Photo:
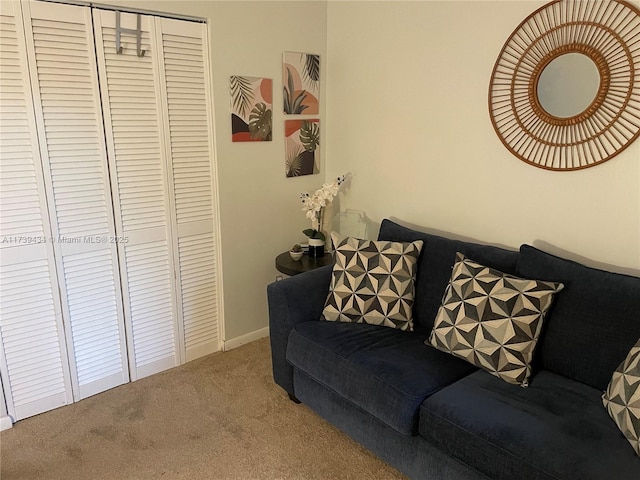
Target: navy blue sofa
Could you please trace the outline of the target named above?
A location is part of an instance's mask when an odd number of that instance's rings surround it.
[[[373,325],[320,321],[333,269],[329,265],[267,286],[274,381],[288,393],[410,478],[425,479],[640,479],[640,460],[603,407],[601,396],[618,364],[623,360],[640,335],[640,278],[593,269],[546,253],[526,244],[516,251],[450,239],[420,232],[384,219],[379,234],[379,240],[402,241],[424,240],[417,273],[413,333]],[[534,372],[528,389],[509,384],[464,361],[425,345],[451,274],[456,252],[487,266],[522,277],[562,282],[566,287],[559,293],[545,323],[535,356]]]

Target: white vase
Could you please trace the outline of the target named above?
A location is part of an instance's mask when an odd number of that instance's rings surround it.
[[[319,239],[309,238],[309,258],[321,258],[324,254],[324,248],[325,240]]]

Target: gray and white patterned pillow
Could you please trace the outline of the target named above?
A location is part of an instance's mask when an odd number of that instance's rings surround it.
[[[638,456],[640,456],[640,338],[637,343],[633,346],[625,359],[618,367],[614,373],[607,388],[602,397],[603,403],[609,414],[625,437],[630,443]]]
[[[526,387],[531,373],[531,364],[545,316],[551,305],[555,294],[564,288],[561,283],[524,279],[512,276],[469,260],[462,253],[457,253],[456,261],[429,339],[425,343],[461,358],[483,369],[509,383],[516,384]]]
[[[335,249],[335,263],[333,269],[329,292],[323,312],[325,320],[379,325],[405,330],[413,330],[413,320],[414,286],[417,264],[423,242],[417,241],[409,243],[399,242],[362,240],[350,237],[343,238],[332,232],[332,239]]]

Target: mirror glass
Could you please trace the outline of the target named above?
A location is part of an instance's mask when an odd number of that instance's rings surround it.
[[[591,58],[581,53],[572,52],[561,55],[550,62],[541,73],[538,80],[537,91],[539,103],[546,112],[553,116],[561,118],[567,118],[575,116],[586,110],[596,97],[600,86],[600,75],[597,67]]]

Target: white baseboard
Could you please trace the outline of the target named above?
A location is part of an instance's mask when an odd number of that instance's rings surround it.
[[[225,340],[223,344],[223,350],[226,351],[239,347],[243,345],[262,338],[269,336],[269,330],[268,326],[263,328],[249,333],[229,340]]]
[[[12,428],[13,424],[11,418],[8,416],[4,416],[0,417],[0,431],[6,430]]]

